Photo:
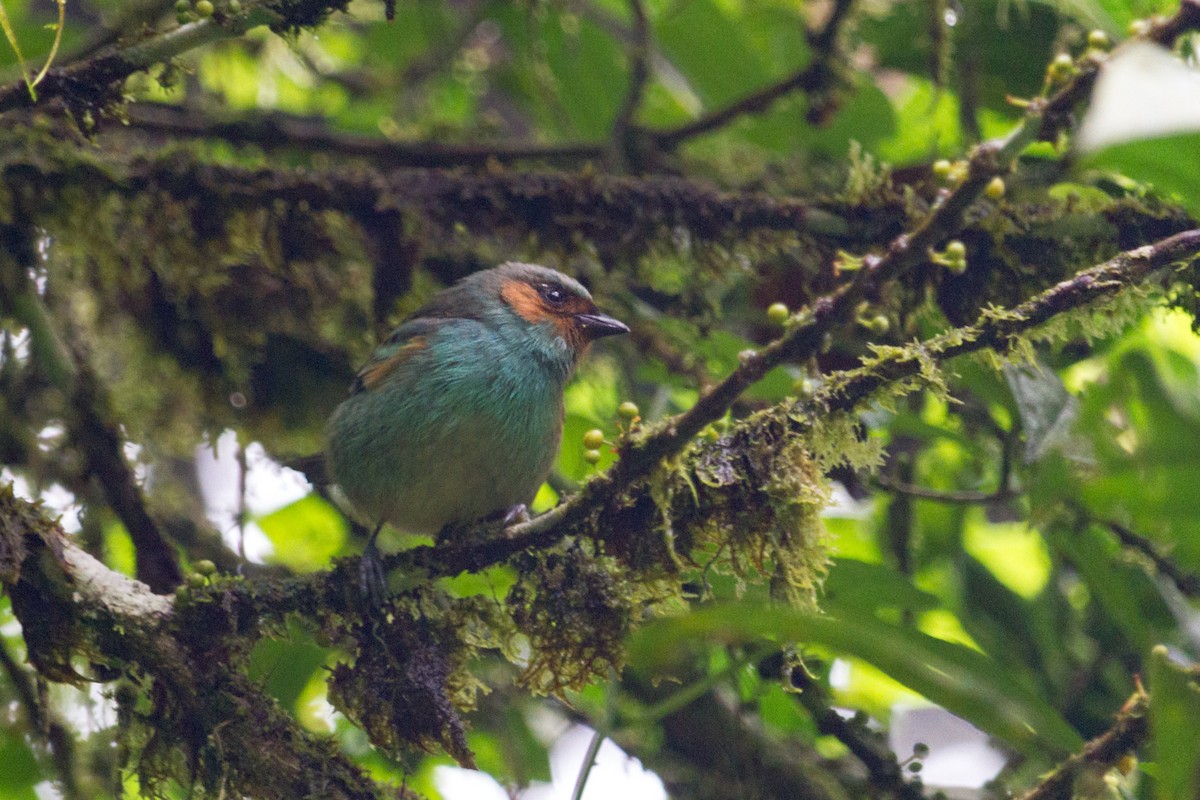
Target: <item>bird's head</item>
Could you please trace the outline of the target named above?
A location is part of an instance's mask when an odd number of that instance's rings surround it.
[[[493,270],[489,282],[503,309],[511,314],[538,337],[545,338],[550,345],[567,350],[574,357],[578,357],[592,340],[628,332],[629,328],[622,322],[599,311],[587,289],[572,278],[547,267],[509,261]]]

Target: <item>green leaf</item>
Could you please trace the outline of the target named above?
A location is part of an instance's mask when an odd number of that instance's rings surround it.
[[[259,642],[252,651],[248,671],[252,679],[263,684],[265,689],[285,708],[293,713],[297,713],[296,703],[314,674],[328,659],[327,651],[315,643],[310,634],[299,625],[292,623],[288,626],[287,639],[266,639]]]
[[[1086,450],[1080,439],[1071,433],[1079,412],[1078,402],[1064,387],[1061,379],[1054,370],[1041,364],[1005,364],[1004,374],[1014,398],[1025,437],[1025,462],[1032,463],[1039,460],[1052,450],[1058,450],[1067,455],[1084,459]]]
[[[1196,720],[1200,718],[1200,690],[1195,681],[1195,677],[1170,661],[1165,648],[1155,648],[1150,657],[1150,728],[1155,757],[1155,800],[1193,800],[1200,795],[1200,736],[1196,736]]]
[[[0,796],[7,800],[36,800],[37,796],[33,789],[34,784],[40,782],[43,778],[35,757],[19,732],[15,730],[7,730],[0,734],[0,782]]]
[[[911,611],[923,611],[938,607],[938,598],[915,587],[908,577],[885,565],[847,558],[835,558],[823,587],[823,607],[832,612],[873,614],[883,607]]]
[[[1151,186],[1162,195],[1175,198],[1194,215],[1200,215],[1200,133],[1184,133],[1136,140],[1107,147],[1088,156],[1082,162],[1083,167],[1120,174]]]
[[[1107,619],[1125,638],[1132,653],[1143,653],[1172,628],[1174,621],[1153,580],[1140,565],[1129,562],[1123,555],[1115,540],[1094,527],[1081,530],[1059,531],[1055,537],[1056,546],[1076,568]]]
[[[316,494],[311,494],[280,509],[257,519],[256,522],[274,545],[271,561],[282,564],[295,571],[302,572],[312,571],[327,566],[331,558],[340,552],[346,542],[347,528],[345,518],[334,508]]]
[[[793,609],[773,608],[746,608],[746,604],[712,606],[681,617],[661,620],[641,629],[630,644],[632,661],[646,668],[660,671],[699,638],[738,641],[760,638],[821,645],[868,662],[906,686],[1029,755],[1041,758],[1063,756],[1083,744],[1080,736],[1046,701],[1014,678],[1007,667],[970,648],[939,640],[908,628],[891,625],[869,617],[831,617]]]
[[[771,78],[757,53],[749,44],[738,19],[728,12],[729,6],[708,0],[686,0],[661,17],[656,24],[656,40],[674,64],[678,66],[708,108],[718,107],[762,86]]]

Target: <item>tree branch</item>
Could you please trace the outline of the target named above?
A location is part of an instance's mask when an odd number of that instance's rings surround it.
[[[1139,692],[1130,699],[1118,714],[1112,727],[1104,733],[1087,742],[1082,750],[1068,758],[1042,779],[1037,785],[1021,796],[1019,800],[1069,800],[1075,796],[1074,787],[1075,781],[1082,769],[1088,765],[1098,765],[1106,769],[1111,768],[1125,755],[1135,751],[1144,744],[1149,735],[1148,712],[1148,696]]]
[[[802,90],[814,95],[828,92],[837,77],[833,65],[837,57],[836,44],[842,26],[849,14],[855,0],[836,0],[829,17],[821,31],[810,38],[814,52],[810,63],[795,74],[746,96],[723,108],[704,115],[693,121],[671,129],[650,131],[648,135],[658,147],[664,150],[672,150],[688,139],[708,133],[726,125],[745,115],[763,113],[781,98],[797,90]],[[809,108],[809,122],[817,122],[827,115],[828,109],[815,105]]]
[[[32,505],[14,497],[10,488],[0,491],[0,584],[10,596],[28,645],[30,658],[42,674],[56,680],[79,681],[71,662],[82,652],[93,662],[115,664],[123,674],[154,682],[153,707],[146,722],[155,726],[154,738],[170,750],[157,755],[176,765],[182,750],[194,777],[215,793],[285,800],[306,796],[339,800],[412,799],[412,792],[374,783],[331,740],[311,735],[246,678],[244,671],[228,660],[245,651],[222,640],[229,630],[213,623],[225,617],[221,608],[199,603],[184,605],[153,593],[143,584],[113,572],[78,547]],[[167,776],[154,770],[155,752],[142,753],[143,788]]]
[[[904,772],[897,760],[896,754],[890,751],[882,737],[846,719],[832,707],[824,687],[809,677],[803,666],[792,666],[785,677],[798,692],[793,696],[810,714],[820,733],[833,736],[843,743],[860,762],[867,771],[871,785],[888,796],[901,800],[925,800],[919,782],[904,781]]]
[[[1183,569],[1168,557],[1162,554],[1154,543],[1125,526],[1115,521],[1098,521],[1113,533],[1124,547],[1142,554],[1152,562],[1157,571],[1171,580],[1184,595],[1194,598],[1200,598],[1200,576]]]
[[[335,131],[319,118],[272,112],[233,116],[202,113],[186,107],[152,103],[138,103],[128,105],[124,115],[133,128],[174,137],[217,138],[236,143],[257,145],[267,150],[307,150],[369,160],[382,167],[483,167],[493,161],[504,164],[525,160],[536,160],[548,162],[578,162],[603,157],[605,146],[599,143],[575,143],[547,144],[501,141],[490,141],[459,144],[435,141],[398,142],[376,136]]]
[[[24,82],[18,81],[0,88],[0,113],[42,104],[60,96],[75,113],[102,110],[120,98],[120,86],[128,76],[200,46],[227,39],[236,38],[261,25],[268,25],[276,32],[318,25],[334,10],[344,10],[349,0],[261,0],[254,3],[243,13],[232,15],[221,12],[212,17],[183,25],[126,46],[110,47],[92,58],[63,68],[51,69],[37,88],[37,101],[33,100]]]

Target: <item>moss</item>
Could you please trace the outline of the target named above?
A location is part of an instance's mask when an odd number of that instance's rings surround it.
[[[623,660],[623,643],[632,626],[637,605],[637,589],[626,576],[615,558],[587,553],[583,544],[576,542],[556,552],[530,554],[519,564],[521,577],[510,590],[505,602],[517,628],[529,641],[528,661],[519,678],[521,684],[540,694],[562,694],[569,689],[580,689],[593,680],[607,678],[612,670],[619,670]]]

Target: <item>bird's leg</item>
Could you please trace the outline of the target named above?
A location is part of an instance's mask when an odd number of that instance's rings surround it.
[[[381,556],[376,544],[376,540],[383,526],[382,520],[372,532],[364,549],[360,561],[360,589],[363,598],[371,609],[382,607],[388,589]]]

